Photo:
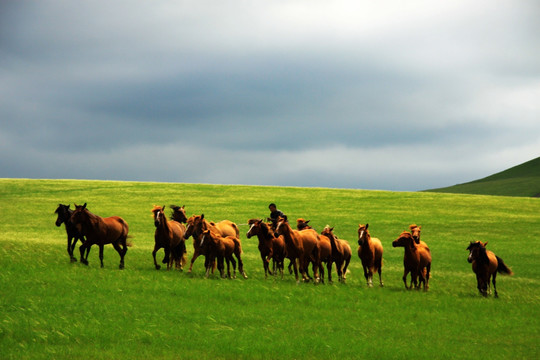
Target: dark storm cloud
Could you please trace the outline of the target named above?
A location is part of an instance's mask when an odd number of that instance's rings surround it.
[[[536,157],[540,143],[537,100],[540,95],[540,49],[538,42],[537,5],[533,2],[516,4],[468,3],[434,4],[430,2],[378,4],[355,2],[278,2],[274,3],[156,2],[77,2],[47,1],[3,3],[0,13],[0,161],[1,177],[62,177],[380,188],[411,190],[463,182]],[[404,180],[396,180],[395,169],[407,174]],[[173,166],[167,157],[180,159]]]

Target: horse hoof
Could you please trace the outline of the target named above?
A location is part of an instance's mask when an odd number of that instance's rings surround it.
[[[161,268],[161,266],[160,265],[156,265],[155,268],[156,270],[160,270]]]
[[[246,279],[249,277],[244,273],[242,273],[243,278]]]
[[[77,262],[77,259],[74,257],[72,257],[71,260],[72,263]]]
[[[124,265],[122,264],[120,264],[119,267],[120,270],[123,270],[124,269]]]

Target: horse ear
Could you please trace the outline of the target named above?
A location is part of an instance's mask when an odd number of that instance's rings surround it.
[[[305,221],[305,223],[307,224],[311,221],[309,220]]]
[[[331,233],[334,229],[334,227],[330,228],[330,229]]]
[[[85,202],[83,206],[83,209],[86,209],[87,203]]]
[[[369,226],[369,225],[367,222],[365,228],[367,230]]]
[[[163,205],[162,208],[163,211],[166,207],[166,205]]]
[[[180,208],[183,209],[185,208],[185,205],[184,205]]]
[[[483,243],[484,248],[486,245],[487,247],[488,242],[487,240],[485,243]]]
[[[204,214],[201,214],[201,219],[204,219]]]

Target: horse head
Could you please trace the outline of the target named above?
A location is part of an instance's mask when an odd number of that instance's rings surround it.
[[[249,240],[251,237],[259,234],[261,230],[261,224],[263,223],[263,219],[251,219],[249,220],[248,221],[248,225],[250,225],[250,229],[248,231],[246,235]]]
[[[309,224],[310,220],[304,220],[303,218],[299,218],[298,220],[297,218],[297,229],[299,230],[310,229],[313,227],[309,226]]]
[[[413,235],[409,232],[405,231],[399,236],[399,238],[393,241],[392,244],[393,247],[409,247],[413,249],[415,249],[416,248],[415,243],[416,242]]]
[[[79,205],[75,204],[75,209],[73,213],[72,214],[70,219],[73,224],[78,224],[83,222],[88,219],[88,211],[86,207],[88,203],[84,203],[84,205]]]
[[[420,244],[420,240],[421,226],[419,226],[415,224],[411,224],[409,227],[413,238],[416,243],[419,244]]]
[[[487,255],[485,246],[486,246],[488,242],[482,243],[481,241],[477,241],[475,242],[470,242],[470,244],[467,248],[466,250],[469,250],[469,255],[467,259],[468,262],[471,263],[476,260],[478,261],[479,260],[485,262],[489,262]]]
[[[333,233],[334,227],[330,227],[328,224],[323,230],[320,234],[326,236],[331,239],[334,238],[335,240],[335,235]]]
[[[156,227],[160,226],[162,223],[164,215],[164,212],[165,206],[161,207],[156,205],[154,205],[154,209],[153,207],[152,211],[154,219],[154,223]]]
[[[368,230],[369,224],[363,225],[364,224],[359,224],[358,233],[358,245],[361,246],[368,240],[369,234]]]
[[[204,214],[200,214],[202,215],[192,215],[188,220],[187,218],[186,227],[186,231],[184,235],[184,239],[187,239],[195,233],[199,233],[199,234],[204,230],[202,224],[203,226],[204,220]]]
[[[61,224],[69,220],[71,216],[70,211],[70,205],[67,205],[59,204],[55,212],[58,216],[56,221],[55,224],[58,228]]]
[[[288,227],[290,228],[290,226],[288,223],[286,218],[282,217],[278,217],[276,225],[276,229],[275,232],[279,235],[283,235],[287,226]]]
[[[187,218],[185,210],[185,205],[182,206],[170,205],[170,208],[173,209],[173,213],[171,217],[171,219],[181,223],[186,223],[188,219]]]

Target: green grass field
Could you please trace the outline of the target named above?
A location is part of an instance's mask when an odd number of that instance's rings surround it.
[[[0,179],[0,359],[71,358],[112,359],[119,358],[142,359],[197,358],[314,359],[374,358],[429,359],[438,358],[535,359],[540,356],[540,199],[447,194],[324,189],[89,181]],[[326,224],[334,225],[336,234],[350,242],[354,252],[347,284],[319,285],[295,283],[294,276],[287,275],[283,281],[273,278],[265,280],[255,238],[246,239],[247,226],[240,225],[245,267],[250,279],[223,280],[216,277],[203,279],[203,258],[196,261],[193,274],[153,269],[152,253],[154,227],[150,212],[153,204],[185,204],[188,215],[204,213],[211,220],[228,219],[244,225],[249,218],[267,217],[269,202],[274,202],[292,219],[304,216],[319,231]],[[68,261],[64,228],[54,227],[57,203],[87,203],[90,211],[103,216],[120,215],[129,223],[134,246],[126,254],[126,270],[118,270],[119,256],[110,245],[105,248],[104,269],[99,268],[98,249],[92,248],[89,267]],[[406,291],[401,280],[403,248],[392,248],[391,242],[412,223],[422,224],[422,239],[429,244],[434,258],[429,292]],[[484,298],[478,293],[465,248],[473,240],[489,241],[488,246],[516,272],[514,277],[497,276],[499,298]],[[383,270],[384,288],[367,288],[356,252],[356,232],[358,223],[370,223],[371,235],[381,239],[385,249]],[[188,243],[188,255],[192,253],[191,238]]]
[[[452,186],[437,189],[427,190],[433,192],[451,193],[472,194],[511,196],[534,197],[540,197],[540,157],[484,178],[469,182]]]

